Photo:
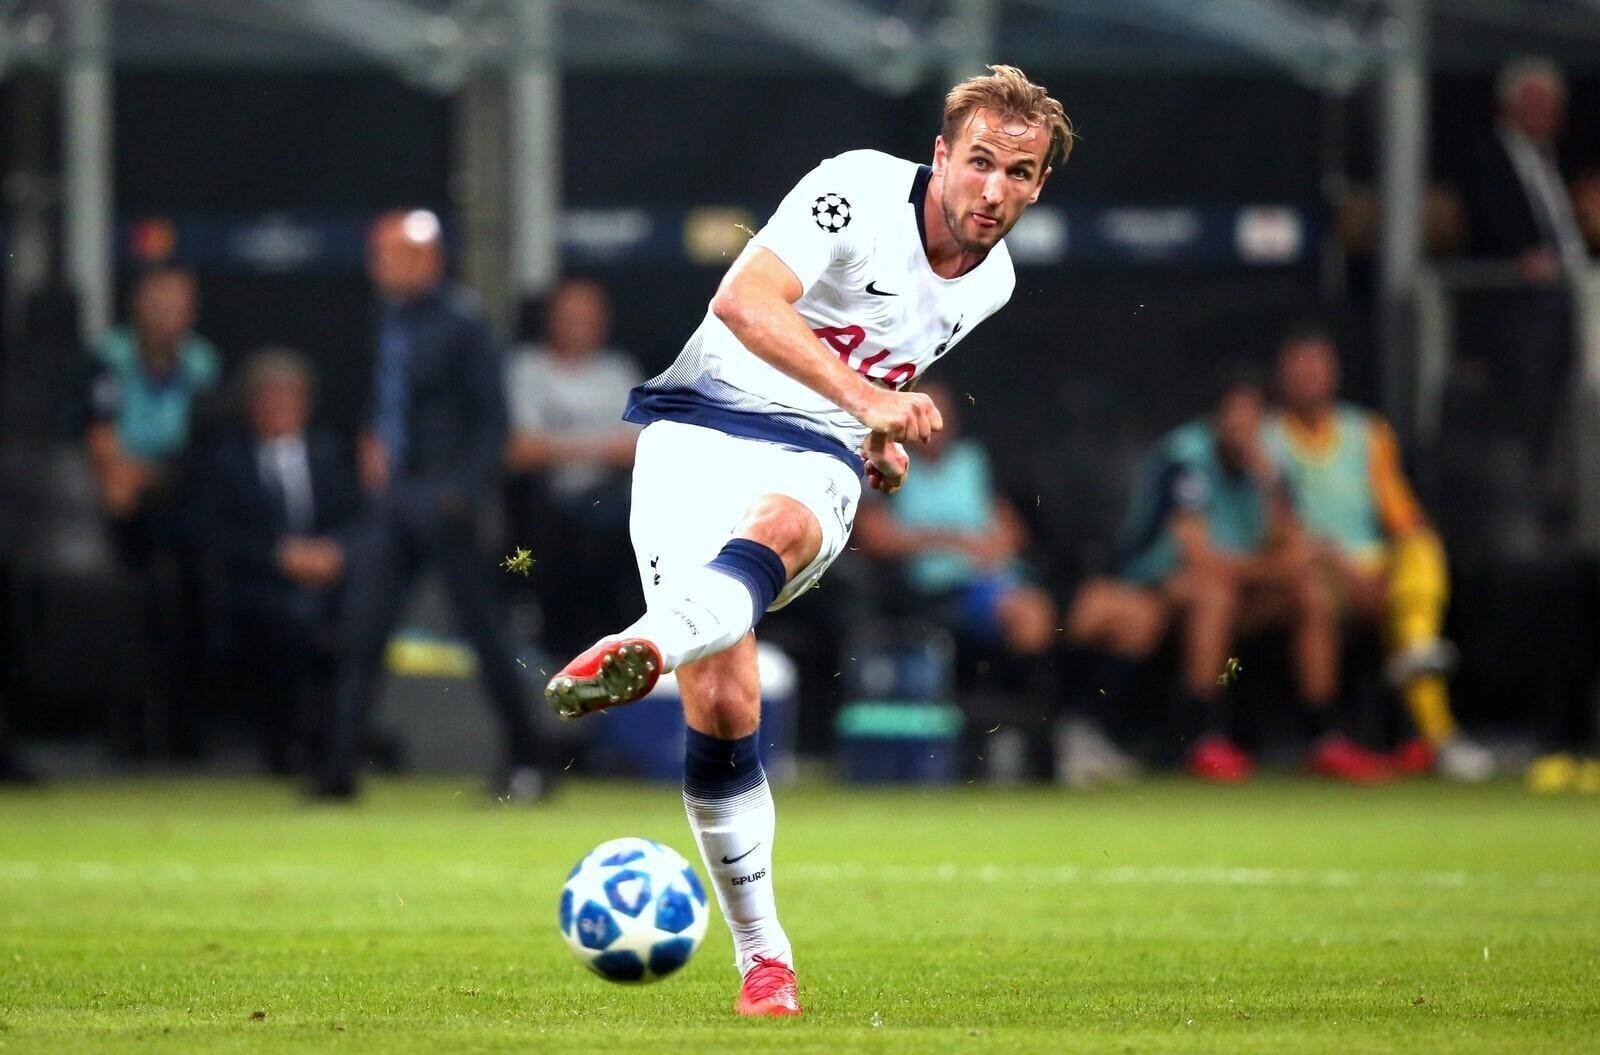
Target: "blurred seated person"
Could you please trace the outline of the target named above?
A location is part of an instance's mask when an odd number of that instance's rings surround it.
[[[511,430],[505,464],[513,474],[534,474],[533,487],[524,489],[511,516],[515,542],[535,550],[534,580],[544,606],[546,644],[559,653],[580,650],[637,607],[634,571],[616,555],[628,552],[629,473],[639,428],[621,419],[631,388],[644,378],[632,358],[606,345],[610,320],[606,295],[599,285],[587,279],[567,279],[555,287],[546,302],[545,342],[516,349],[507,365],[507,397]]]
[[[1076,644],[1102,649],[1130,663],[1152,658],[1170,631],[1178,635],[1184,700],[1179,723],[1190,742],[1185,765],[1194,776],[1210,781],[1240,782],[1252,775],[1253,761],[1230,737],[1226,674],[1237,640],[1275,627],[1287,631],[1300,703],[1315,742],[1305,764],[1311,772],[1359,782],[1377,782],[1392,775],[1387,760],[1355,743],[1338,728],[1339,628],[1332,592],[1325,578],[1315,573],[1308,545],[1295,522],[1283,484],[1262,443],[1263,390],[1251,375],[1242,372],[1229,377],[1213,414],[1169,432],[1146,460],[1122,544],[1124,556],[1116,579],[1092,580],[1081,589],[1068,616],[1068,637]]]
[[[264,761],[271,773],[284,774],[305,769],[327,700],[332,673],[333,610],[345,563],[342,537],[358,511],[358,494],[344,446],[334,434],[312,424],[313,374],[304,357],[285,349],[263,349],[242,366],[245,426],[219,435],[203,453],[195,489],[196,519],[201,543],[220,560],[225,576],[225,606],[233,674],[258,723]]]
[[[1029,540],[1024,520],[993,482],[988,455],[979,442],[961,437],[958,406],[949,389],[936,382],[921,386],[942,414],[943,428],[913,453],[912,469],[904,486],[885,499],[862,502],[853,533],[860,550],[872,558],[901,562],[907,584],[925,606],[924,611],[964,641],[1002,653],[1028,693],[1038,699],[1047,714],[1057,711],[1060,692],[1052,662],[1057,648],[1057,606],[1048,592],[1030,579],[1022,560]],[[1070,733],[1078,772],[1067,782],[1075,784],[1127,778],[1135,766],[1086,718],[1074,715],[1062,728]]]
[[[1389,681],[1400,691],[1418,735],[1395,755],[1396,766],[1412,773],[1434,768],[1452,779],[1483,780],[1492,774],[1492,755],[1460,734],[1449,704],[1446,677],[1456,660],[1455,648],[1441,636],[1449,586],[1445,552],[1403,473],[1396,437],[1382,416],[1337,400],[1341,370],[1335,345],[1328,333],[1308,327],[1291,333],[1280,345],[1276,379],[1284,411],[1267,422],[1267,446],[1290,486],[1296,515],[1321,551],[1320,562],[1332,575],[1352,617],[1384,633]]]
[[[146,659],[151,668],[148,681],[166,729],[157,731],[139,727],[141,707],[127,712],[136,727],[121,730],[119,747],[135,756],[161,746],[178,755],[193,756],[200,751],[198,718],[194,702],[196,674],[203,662],[200,628],[200,594],[197,571],[181,514],[183,477],[197,405],[217,386],[221,370],[216,349],[193,331],[198,309],[197,283],[190,271],[166,266],[141,274],[132,291],[132,325],[111,329],[92,353],[94,372],[90,386],[85,448],[118,559],[141,578]]]

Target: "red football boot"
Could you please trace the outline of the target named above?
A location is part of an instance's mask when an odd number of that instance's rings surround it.
[[[663,666],[660,652],[654,644],[642,638],[604,638],[570,662],[549,681],[545,691],[545,697],[563,718],[572,718],[642,698],[654,688]]]
[[[1306,761],[1306,769],[1312,773],[1360,784],[1374,784],[1386,782],[1394,778],[1394,771],[1386,757],[1363,747],[1342,734],[1328,734],[1317,741]]]
[[[792,968],[780,961],[757,955],[754,967],[744,976],[736,1008],[738,1015],[750,1017],[778,1017],[802,1014],[802,1008],[798,1000],[796,976]]]
[[[1437,753],[1434,747],[1422,738],[1413,738],[1401,744],[1389,757],[1390,765],[1398,776],[1417,776],[1426,774],[1432,771]]]
[[[1253,771],[1253,763],[1249,757],[1226,737],[1219,734],[1207,734],[1195,743],[1188,756],[1187,767],[1190,774],[1199,779],[1211,782],[1234,784],[1248,780]]]

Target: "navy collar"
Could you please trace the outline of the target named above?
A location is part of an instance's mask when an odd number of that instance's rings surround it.
[[[928,248],[925,214],[925,202],[932,175],[931,165],[919,165],[910,191],[909,202],[913,204],[915,219],[920,240],[925,254]]]

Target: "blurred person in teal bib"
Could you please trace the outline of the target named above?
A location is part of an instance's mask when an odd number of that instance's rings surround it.
[[[896,562],[922,613],[951,631],[968,651],[984,657],[977,671],[992,671],[996,683],[1035,705],[1036,714],[1056,716],[1053,750],[1057,779],[1071,786],[1126,780],[1137,767],[1100,729],[1098,720],[1068,699],[1060,675],[1057,603],[1025,559],[1031,538],[1023,518],[994,480],[988,453],[980,442],[961,436],[958,403],[942,384],[930,383],[921,387],[939,409],[945,427],[931,436],[905,486],[884,499],[863,502],[854,533],[862,551],[877,558]]]
[[[944,386],[933,382],[920,389],[936,402],[945,424],[925,445],[913,480],[883,501],[864,503],[855,529],[862,551],[879,559],[900,560],[908,586],[930,603],[928,609],[958,634],[980,642],[1000,644],[1018,654],[1040,654],[1053,646],[1056,607],[1048,592],[1029,580],[1022,558],[1029,541],[1025,523],[994,482],[987,453],[979,442],[959,436],[956,403]]]
[[[89,388],[85,449],[118,560],[138,579],[142,595],[144,651],[149,699],[117,713],[116,747],[135,757],[157,752],[188,758],[201,753],[201,724],[195,700],[199,672],[204,669],[198,566],[182,512],[185,467],[198,408],[217,387],[222,372],[215,347],[194,332],[199,294],[193,273],[176,267],[161,267],[141,274],[131,295],[132,324],[111,330],[91,352],[94,374]]]
[[[217,387],[221,372],[218,354],[209,342],[193,332],[199,303],[193,274],[170,266],[147,272],[139,278],[132,296],[132,325],[112,329],[92,351],[95,371],[89,394],[90,421],[85,435],[102,507],[125,537],[139,533],[132,525],[169,495],[190,439],[192,415],[196,401]],[[119,548],[134,539],[118,538]]]
[[[1301,709],[1314,742],[1305,767],[1316,773],[1367,784],[1391,777],[1387,761],[1343,733],[1336,707],[1339,688],[1340,629],[1332,589],[1314,565],[1314,550],[1293,512],[1291,491],[1264,443],[1264,386],[1250,369],[1229,371],[1211,413],[1167,433],[1145,460],[1122,540],[1122,557],[1116,578],[1093,580],[1081,589],[1066,620],[1071,641],[1135,662],[1150,659],[1170,633],[1176,636],[1181,656],[1182,703],[1178,722],[1187,745],[1186,768],[1200,779],[1229,783],[1248,779],[1254,763],[1234,742],[1228,692],[1236,643],[1271,628],[1285,633]]]

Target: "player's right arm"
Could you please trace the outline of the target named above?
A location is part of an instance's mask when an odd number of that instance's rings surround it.
[[[853,370],[819,341],[792,305],[805,293],[800,279],[779,256],[763,246],[751,245],[743,252],[723,280],[711,305],[712,313],[755,355],[851,414],[868,429],[896,441],[926,442],[930,434],[943,426],[938,410],[925,394],[884,389]]]
[[[1369,418],[1369,478],[1383,531],[1392,540],[1428,529],[1428,520],[1406,478],[1402,468],[1398,442],[1390,426],[1382,419],[1375,415]]]

